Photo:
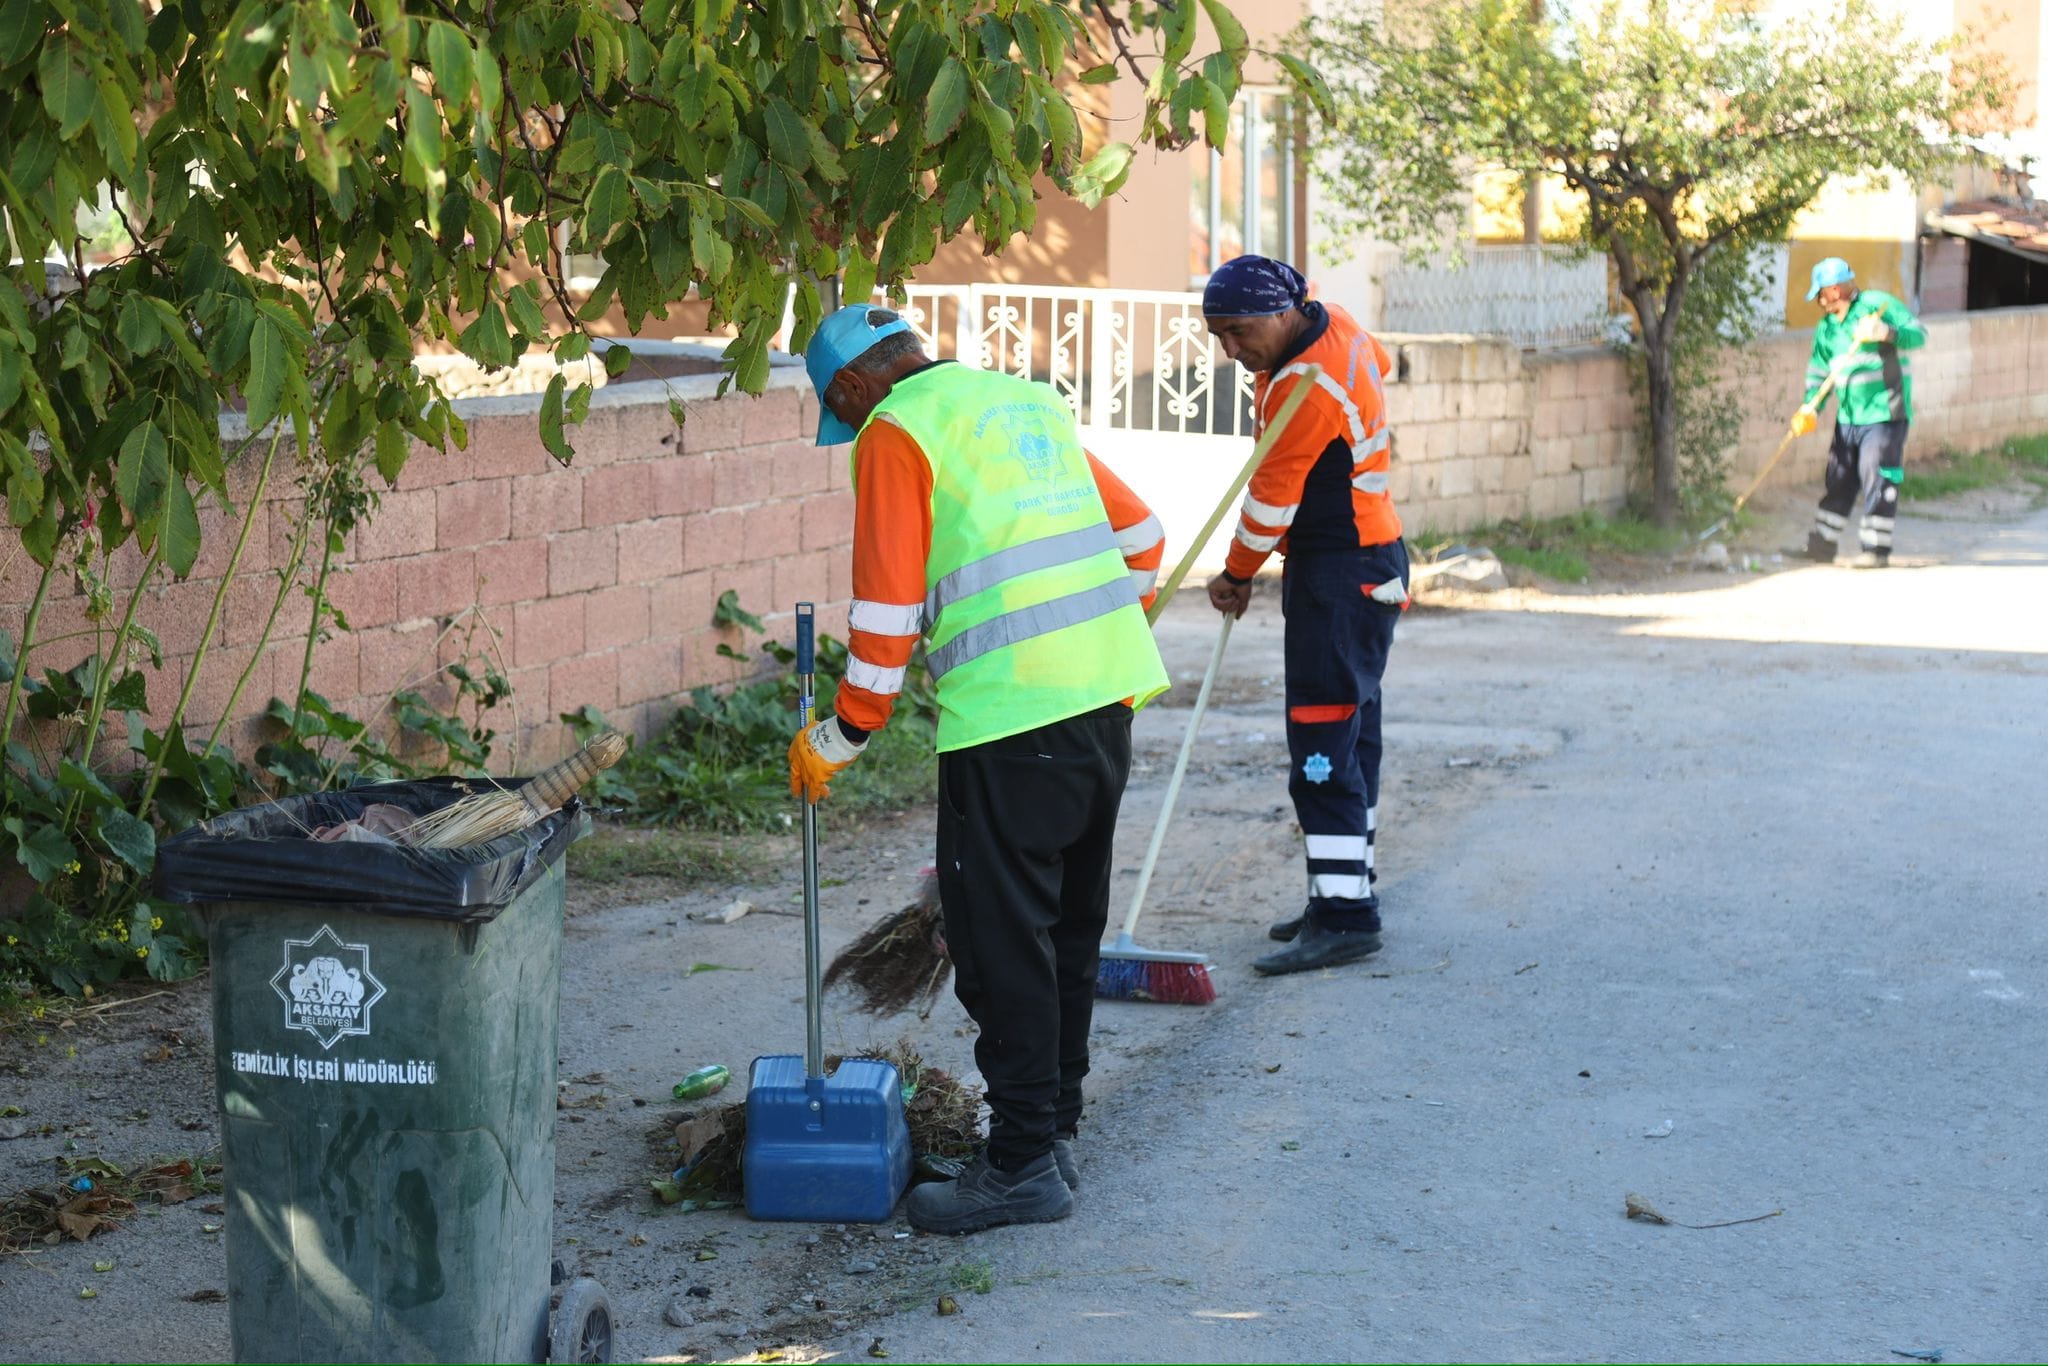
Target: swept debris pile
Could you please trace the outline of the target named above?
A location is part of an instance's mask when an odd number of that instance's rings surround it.
[[[100,1158],[60,1158],[63,1177],[52,1186],[27,1188],[0,1201],[0,1251],[12,1252],[59,1244],[67,1238],[82,1242],[103,1231],[116,1228],[146,1200],[170,1206],[221,1190],[219,1153],[213,1153],[194,1159],[181,1159],[130,1172]]]

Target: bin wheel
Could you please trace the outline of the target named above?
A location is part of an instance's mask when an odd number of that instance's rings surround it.
[[[605,1292],[596,1280],[584,1276],[571,1281],[563,1287],[560,1299],[549,1318],[550,1360],[555,1363],[610,1363],[613,1359],[614,1338],[612,1314]]]

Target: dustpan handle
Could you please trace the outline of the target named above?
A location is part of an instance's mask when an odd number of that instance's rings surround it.
[[[802,866],[806,987],[806,1076],[811,1079],[823,1078],[820,929],[817,820],[815,804],[807,796],[802,807]],[[814,704],[814,653],[815,605],[807,601],[796,604],[796,666],[798,679],[800,727],[810,726]]]
[[[1170,821],[1200,723],[1218,674],[1234,618],[1226,614],[1221,617],[1222,623],[1214,649],[1196,698],[1186,731],[1139,875],[1132,901],[1121,932],[1121,939],[1128,940],[1134,933],[1144,900]]]

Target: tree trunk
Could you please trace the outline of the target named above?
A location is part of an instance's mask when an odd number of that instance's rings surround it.
[[[1677,400],[1672,341],[1662,318],[1653,325],[1644,320],[1643,335],[1651,443],[1652,491],[1652,514],[1657,525],[1668,529],[1677,523],[1678,511],[1677,451],[1676,446]]]

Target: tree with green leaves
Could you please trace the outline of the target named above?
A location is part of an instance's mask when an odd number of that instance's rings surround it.
[[[1967,153],[1966,136],[1988,131],[2004,90],[1997,71],[1955,43],[1928,45],[1912,37],[1902,7],[1873,0],[1834,0],[1784,20],[1760,20],[1706,0],[1613,0],[1545,6],[1538,0],[1457,0],[1361,4],[1308,20],[1306,50],[1328,87],[1310,86],[1336,144],[1320,162],[1319,185],[1341,232],[1395,241],[1418,255],[1454,236],[1477,169],[1492,168],[1561,180],[1582,204],[1575,226],[1579,242],[1606,255],[1637,324],[1651,436],[1653,512],[1666,525],[1679,513],[1677,350],[1695,287],[1709,263],[1785,239],[1794,219],[1834,176],[1933,180]]]
[[[1136,143],[1173,147],[1223,138],[1250,42],[1222,0],[184,0],[0,0],[0,199],[13,259],[0,286],[0,467],[8,520],[39,574],[19,642],[0,631],[0,868],[27,868],[43,905],[119,931],[99,935],[120,956],[147,949],[153,823],[182,824],[236,799],[236,766],[208,739],[189,748],[181,728],[258,509],[275,482],[297,479],[307,500],[269,618],[302,586],[316,599],[296,689],[270,708],[292,732],[361,744],[362,722],[336,716],[304,684],[320,630],[345,624],[322,597],[335,554],[415,450],[465,442],[461,417],[411,361],[422,344],[450,343],[487,368],[542,348],[563,366],[541,399],[541,439],[562,462],[591,396],[588,322],[618,309],[632,329],[690,295],[736,333],[726,353],[731,384],[761,390],[771,340],[792,300],[798,346],[821,315],[829,281],[853,299],[899,281],[968,227],[997,247],[1033,227],[1040,184],[1093,203],[1122,185]],[[150,708],[131,661],[158,651],[141,607],[147,590],[194,568],[208,500],[230,513],[226,568],[176,703]],[[40,618],[51,587],[72,574],[90,586],[91,658],[35,679]],[[1141,115],[1113,140],[1087,111],[1093,85],[1142,82]],[[136,772],[103,779],[93,766],[105,722],[127,715]],[[562,266],[568,253],[601,254],[607,265],[591,298],[571,299]],[[141,578],[116,585],[109,558],[128,545],[141,552]],[[240,407],[245,435],[223,445],[221,413]],[[240,460],[254,469],[235,507],[227,471]],[[615,376],[632,363],[628,346],[610,347],[601,362]],[[334,776],[331,762],[270,769]],[[0,987],[16,962],[0,938]]]

